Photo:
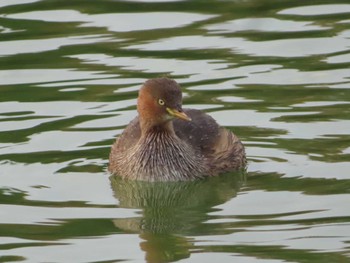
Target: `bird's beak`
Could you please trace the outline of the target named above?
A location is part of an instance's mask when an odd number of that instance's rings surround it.
[[[189,121],[191,121],[191,118],[182,111],[176,110],[178,109],[168,108],[167,106],[166,111],[172,116],[178,118],[182,120]]]

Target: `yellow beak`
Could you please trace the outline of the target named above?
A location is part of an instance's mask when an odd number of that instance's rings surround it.
[[[191,118],[182,111],[181,112],[175,109],[169,108],[167,107],[166,109],[167,111],[170,115],[183,120],[187,121],[191,121]]]

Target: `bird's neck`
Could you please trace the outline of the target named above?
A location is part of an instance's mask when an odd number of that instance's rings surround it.
[[[142,136],[144,137],[151,136],[154,134],[162,134],[170,136],[175,136],[175,133],[172,121],[168,121],[160,123],[154,123],[140,119],[140,127],[142,132]]]

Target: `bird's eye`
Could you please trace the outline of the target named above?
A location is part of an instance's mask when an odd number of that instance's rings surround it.
[[[159,99],[158,101],[159,105],[163,106],[165,103],[162,99]]]

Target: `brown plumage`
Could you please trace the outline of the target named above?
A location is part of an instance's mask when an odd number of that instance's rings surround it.
[[[139,92],[137,107],[139,115],[130,123],[116,140],[112,147],[109,159],[110,163],[108,168],[111,173],[128,179],[150,181],[180,181],[213,176],[226,172],[243,169],[246,163],[244,147],[236,135],[224,128],[220,127],[212,117],[201,111],[192,109],[182,109],[182,94],[179,85],[173,80],[166,78],[159,78],[146,81]]]

